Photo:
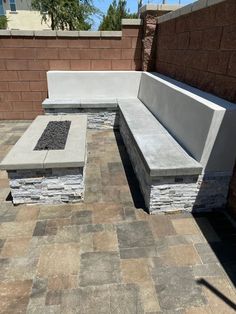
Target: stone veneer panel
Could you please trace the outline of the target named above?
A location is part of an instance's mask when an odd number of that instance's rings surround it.
[[[45,109],[45,114],[69,114],[73,113],[78,114],[86,114],[88,118],[88,129],[96,129],[100,130],[107,129],[114,129],[118,128],[118,114],[119,116],[118,110],[101,109],[85,109],[77,108],[79,109],[72,108],[74,109],[64,108],[58,108],[54,109]]]
[[[186,211],[210,211],[216,209],[222,208],[226,206],[228,193],[229,183],[232,175],[228,173],[209,173],[198,176],[179,176],[159,177],[154,180],[150,177],[145,168],[144,163],[140,156],[138,149],[127,126],[125,121],[121,113],[120,118],[120,131],[140,185],[141,190],[147,207],[150,213],[177,211],[183,210]]]
[[[66,203],[78,202],[83,200],[84,190],[84,168],[53,168],[55,169],[15,170],[8,171],[8,175],[10,182],[10,186],[14,204],[21,204],[26,203],[31,204],[38,203],[43,204]]]

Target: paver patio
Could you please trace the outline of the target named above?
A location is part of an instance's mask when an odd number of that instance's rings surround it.
[[[161,313],[183,313],[187,314],[216,313],[236,313],[236,292],[234,286],[236,279],[236,229],[224,215],[219,213],[195,215],[187,214],[162,215],[150,216],[142,210],[142,202],[136,181],[122,141],[118,132],[88,130],[88,160],[86,172],[86,186],[85,203],[72,205],[36,206],[14,206],[5,200],[9,192],[8,181],[5,171],[0,173],[0,313],[123,313],[144,313],[148,314]],[[31,122],[0,121],[0,158],[1,160]]]

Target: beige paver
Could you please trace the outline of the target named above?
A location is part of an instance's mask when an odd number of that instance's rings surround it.
[[[40,253],[40,256],[38,268],[38,275],[43,277],[44,276],[51,276],[56,274],[60,274],[75,275],[79,273],[80,259],[80,253],[78,244],[70,243],[71,244],[65,243],[67,244],[59,244],[47,245],[43,247]]]
[[[175,229],[178,234],[187,235],[196,235],[200,234],[200,231],[195,222],[193,218],[186,218],[182,219],[174,219],[173,218],[172,223]]]

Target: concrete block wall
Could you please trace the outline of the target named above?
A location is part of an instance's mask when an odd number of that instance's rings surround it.
[[[126,21],[121,32],[85,32],[25,31],[0,31],[0,119],[32,119],[42,112],[42,102],[47,96],[47,91],[46,72],[49,70],[141,70],[141,46],[142,26],[139,19],[131,25]]]
[[[218,0],[204,1],[200,0],[194,4],[182,8],[159,18],[158,23],[157,50],[155,70],[159,72],[196,87],[200,89],[214,94],[230,101],[236,102],[236,0]]]

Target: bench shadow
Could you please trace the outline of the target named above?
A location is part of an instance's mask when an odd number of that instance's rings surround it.
[[[222,210],[217,210],[219,211],[204,213],[194,213],[192,214],[196,222],[210,247],[216,258],[214,261],[208,261],[211,262],[220,263],[226,273],[234,286],[236,287],[236,227],[234,224],[226,215]],[[212,227],[214,234],[212,232],[209,227]]]
[[[148,211],[145,205],[144,199],[141,192],[138,180],[135,174],[124,143],[119,131],[115,129],[113,130],[115,137],[120,156],[125,172],[125,173],[128,183],[132,197],[135,208],[141,208],[147,212],[149,212]]]

